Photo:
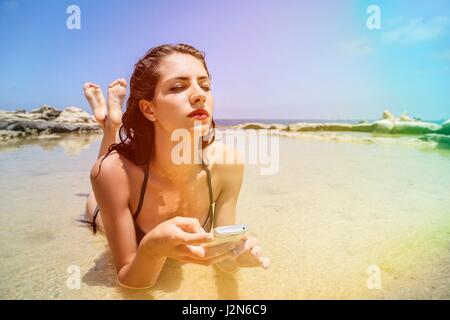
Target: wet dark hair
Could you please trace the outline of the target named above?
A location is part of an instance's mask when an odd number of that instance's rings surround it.
[[[119,130],[119,134],[120,142],[112,144],[103,158],[101,163],[112,151],[116,151],[132,161],[137,165],[148,165],[152,157],[155,153],[154,138],[154,124],[143,115],[139,107],[139,102],[142,98],[148,101],[153,101],[156,86],[159,80],[160,76],[158,72],[158,68],[162,60],[168,56],[174,53],[188,54],[198,59],[203,65],[209,77],[211,78],[205,60],[205,53],[200,51],[189,45],[185,44],[165,44],[150,49],[135,65],[133,73],[130,80],[130,94],[126,104],[126,110],[122,117],[122,124]],[[215,123],[213,119],[206,139],[203,136],[201,145],[203,150],[215,140]],[[99,171],[96,178],[100,172],[101,162]]]

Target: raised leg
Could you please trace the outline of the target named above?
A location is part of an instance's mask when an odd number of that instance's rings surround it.
[[[98,159],[105,155],[110,145],[117,142],[117,133],[121,125],[122,113],[122,107],[124,99],[126,95],[126,88],[127,84],[124,79],[117,79],[108,86],[108,102],[106,103],[100,87],[94,83],[88,82],[84,84],[83,88],[85,96],[90,105],[95,119],[99,124],[103,131],[103,135],[98,155]],[[89,221],[93,221],[94,212],[97,205],[94,193],[90,191],[86,204],[86,214]],[[97,230],[103,231],[103,226],[101,218],[101,214],[99,214],[96,219]]]

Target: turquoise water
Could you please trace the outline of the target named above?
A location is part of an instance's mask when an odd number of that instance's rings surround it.
[[[356,124],[360,122],[365,121],[372,122],[379,119],[363,119],[359,120],[351,119],[331,119],[327,120],[323,119],[215,119],[216,124],[222,126],[228,126],[246,123],[253,122],[251,123],[256,123],[275,124],[273,123],[282,124],[286,124],[284,125],[291,124],[300,122],[309,123],[341,123]],[[424,120],[425,122],[429,122],[438,124],[442,124],[445,120]]]

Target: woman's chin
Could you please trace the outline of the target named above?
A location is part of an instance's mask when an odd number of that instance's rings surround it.
[[[210,123],[206,121],[195,121],[194,124],[194,126],[190,128],[191,133],[197,136],[207,136],[210,128]]]

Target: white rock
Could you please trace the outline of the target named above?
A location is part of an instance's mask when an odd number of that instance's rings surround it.
[[[396,118],[390,111],[386,110],[385,110],[382,115],[382,119],[390,119],[394,120]]]
[[[67,107],[67,108],[63,110],[59,116],[54,120],[55,122],[76,123],[89,123],[94,122],[91,115],[83,110],[83,109],[75,107]]]
[[[402,114],[399,118],[401,121],[410,122],[415,122],[418,121],[412,118],[406,114]]]

